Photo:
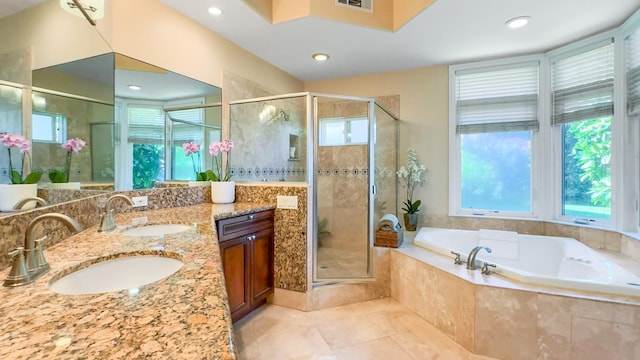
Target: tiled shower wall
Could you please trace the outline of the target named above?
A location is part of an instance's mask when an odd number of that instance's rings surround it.
[[[320,238],[320,246],[346,250],[352,250],[365,252],[368,246],[366,240],[368,220],[368,182],[369,178],[368,165],[368,145],[351,145],[347,146],[319,146],[318,155],[319,162],[317,170],[318,206],[318,222],[327,224],[326,230],[330,233]]]
[[[232,172],[236,181],[277,181],[300,182],[306,181],[306,173],[307,135],[306,96],[297,98],[242,104],[235,104],[230,106],[230,133],[236,147],[243,151],[235,151],[231,160],[232,164]],[[275,107],[276,111],[275,117],[260,118],[260,114],[263,110],[265,105]],[[291,148],[295,148],[292,153]]]

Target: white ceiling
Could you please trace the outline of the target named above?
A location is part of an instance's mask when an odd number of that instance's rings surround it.
[[[310,17],[273,25],[257,14],[241,0],[160,0],[164,3],[267,61],[302,80],[313,80],[342,77],[435,65],[475,61],[510,56],[543,52],[619,25],[640,7],[640,0],[438,0],[395,33]],[[532,17],[531,23],[525,28],[510,31],[504,24],[508,19],[524,15]],[[331,59],[323,63],[314,62],[310,56],[318,51],[331,54]],[[215,18],[207,12],[208,6],[219,6],[225,13]]]
[[[8,16],[44,2],[45,0],[0,0],[0,18]]]
[[[636,10],[640,8],[640,0],[438,0],[395,33],[310,17],[273,25],[269,23],[240,0],[159,0],[251,52],[302,80],[314,80],[383,72],[442,64],[448,64],[543,52],[577,40],[618,26]],[[46,0],[0,0],[0,18],[41,3]],[[503,25],[507,19],[523,15],[532,16],[532,22],[525,28],[510,31]],[[323,64],[313,61],[310,54],[324,52],[331,54],[331,59]],[[214,5],[224,9],[223,16],[215,17],[207,12],[207,8]]]

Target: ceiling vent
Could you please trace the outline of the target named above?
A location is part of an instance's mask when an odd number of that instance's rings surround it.
[[[350,8],[356,9],[369,12],[373,12],[373,0],[336,0],[336,4],[342,6],[346,6]]]

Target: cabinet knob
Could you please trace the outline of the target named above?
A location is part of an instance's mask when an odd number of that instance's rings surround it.
[[[249,215],[248,218],[249,220],[253,220],[255,217],[255,215]]]
[[[246,239],[247,241],[251,241],[256,239],[256,235],[250,235],[246,237]]]

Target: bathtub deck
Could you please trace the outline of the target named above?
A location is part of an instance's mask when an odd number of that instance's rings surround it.
[[[391,253],[391,273],[400,275],[392,278],[391,287],[392,297],[413,311],[473,353],[497,358],[514,359],[565,359],[570,358],[593,359],[613,358],[620,359],[640,359],[640,297],[574,291],[565,289],[519,283],[496,275],[483,275],[478,271],[469,271],[462,265],[453,265],[453,259],[413,245],[404,245]]]

